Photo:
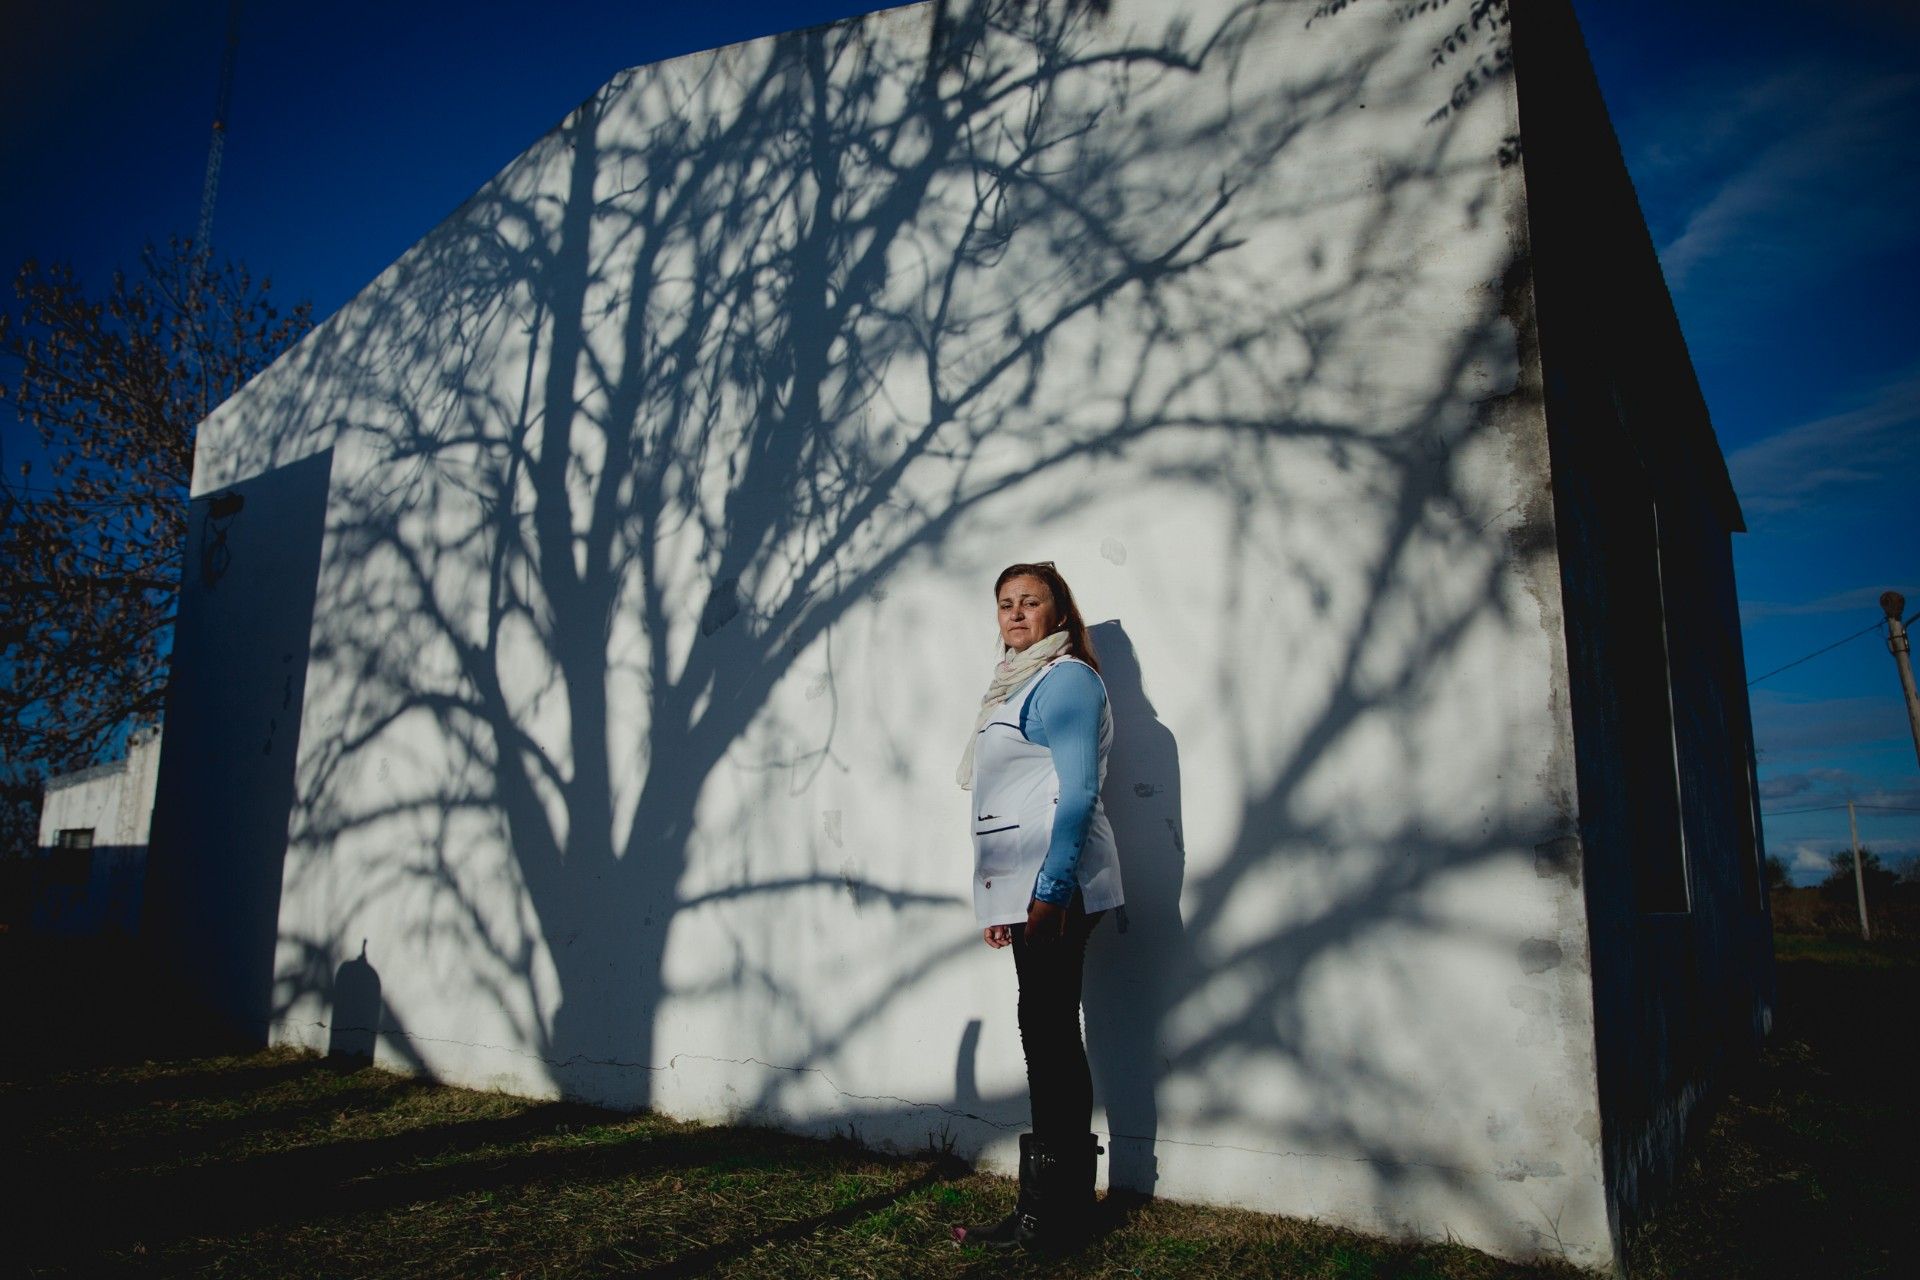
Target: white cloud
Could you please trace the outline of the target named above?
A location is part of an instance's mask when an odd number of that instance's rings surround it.
[[[1787,858],[1789,870],[1793,873],[1818,872],[1824,874],[1830,867],[1830,848],[1816,842],[1800,841],[1793,845]]]
[[[1794,774],[1760,780],[1759,794],[1762,801],[1781,799],[1801,794],[1812,786],[1812,781],[1806,774]]]
[[[1634,122],[1650,134],[1633,153],[1633,172],[1661,178],[1677,171],[1692,174],[1716,165],[1726,167],[1728,155],[1751,149],[1751,138],[1763,123],[1784,116],[1817,85],[1817,78],[1809,66],[1758,77],[1723,66],[1716,75],[1698,71],[1687,80],[1687,90],[1678,98],[1650,109]]]
[[[1810,600],[1794,602],[1756,601],[1741,600],[1739,608],[1743,622],[1750,623],[1773,617],[1821,615],[1835,613],[1859,613],[1863,619],[1880,615],[1879,596],[1886,587],[1882,584],[1856,587]]]
[[[1716,295],[1736,284],[1750,289],[1770,286],[1779,272],[1829,270],[1837,257],[1857,255],[1910,232],[1910,203],[1901,196],[1916,189],[1908,143],[1920,121],[1920,76],[1902,73],[1860,76],[1856,68],[1808,65],[1743,83],[1732,71],[1713,78],[1719,89],[1710,99],[1676,102],[1663,111],[1650,141],[1637,152],[1642,171],[1658,185],[1686,183],[1669,194],[1682,213],[1681,227],[1659,251],[1663,269],[1676,294],[1710,273]],[[1710,185],[1694,190],[1692,182],[1702,173],[1715,175]]]
[[[1818,698],[1805,698],[1758,688],[1750,692],[1756,746],[1764,757],[1808,753],[1820,754],[1835,748],[1860,748],[1897,745],[1909,738],[1906,716],[1897,689],[1889,696]]]
[[[1864,405],[1778,431],[1729,455],[1728,467],[1744,510],[1750,515],[1788,512],[1838,490],[1910,475],[1916,447],[1920,445],[1920,373],[1911,373],[1879,389]]]
[[[1871,810],[1912,813],[1916,817],[1920,817],[1920,786],[1884,786],[1863,788],[1853,797],[1857,804]]]
[[[1810,792],[1819,793],[1809,797],[1810,801],[1826,802],[1837,795],[1843,799],[1859,791],[1862,784],[1861,776],[1848,770],[1828,767],[1817,767],[1794,773],[1762,777],[1759,788],[1762,800],[1771,800],[1804,795]]]
[[[1843,831],[1837,839],[1797,839],[1768,842],[1769,856],[1779,858],[1787,867],[1790,880],[1799,885],[1817,884],[1833,870],[1832,857],[1848,846]],[[1899,872],[1920,858],[1920,843],[1907,840],[1869,840],[1863,838],[1862,844],[1871,849],[1883,866]]]

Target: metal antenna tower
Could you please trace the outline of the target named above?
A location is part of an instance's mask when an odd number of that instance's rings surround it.
[[[209,154],[203,186],[199,223],[195,239],[195,252],[204,265],[211,257],[211,230],[220,174],[234,74],[242,0],[230,0],[226,36]]]

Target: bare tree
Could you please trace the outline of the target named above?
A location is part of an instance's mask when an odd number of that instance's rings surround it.
[[[0,316],[0,353],[13,367],[0,388],[18,422],[38,433],[47,467],[23,460],[0,481],[0,644],[9,676],[0,698],[0,759],[61,770],[93,763],[120,743],[127,731],[155,722],[161,713],[197,424],[309,328],[310,307],[302,302],[282,316],[267,300],[269,282],[231,264],[212,269],[187,241],[173,239],[163,248],[148,246],[134,275],[116,272],[104,295],[91,294],[68,266],[26,263],[15,281],[16,307]]]

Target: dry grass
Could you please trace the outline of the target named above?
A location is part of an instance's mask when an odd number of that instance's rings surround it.
[[[1858,909],[1852,884],[1844,884],[1838,893],[1817,887],[1777,889],[1769,895],[1779,949],[1783,952],[1822,939],[1848,943],[1859,942]],[[1920,943],[1920,884],[1901,883],[1890,886],[1876,886],[1870,893],[1868,908],[1870,929],[1876,941],[1898,949],[1900,944]]]
[[[853,1145],[743,1128],[708,1127],[435,1085],[373,1069],[342,1071],[311,1055],[278,1049],[239,1056],[128,1063],[12,1080],[0,1093],[12,1132],[16,1172],[33,1171],[28,1192],[12,1204],[24,1229],[9,1258],[31,1276],[210,1273],[245,1276],[714,1276],[957,1277],[981,1275],[1133,1276],[1494,1277],[1573,1275],[1562,1268],[1513,1266],[1461,1247],[1401,1245],[1294,1220],[1173,1204],[1110,1202],[1100,1239],[1077,1259],[1051,1265],[955,1248],[946,1237],[951,1222],[997,1216],[1011,1200],[1011,1185],[938,1158],[886,1158]]]
[[[1512,1265],[1459,1246],[1394,1243],[1299,1220],[1170,1203],[1107,1199],[1099,1238],[1078,1257],[1054,1264],[953,1247],[948,1225],[997,1217],[1012,1202],[1013,1186],[938,1157],[886,1157],[853,1145],[751,1129],[711,1127],[452,1088],[372,1069],[346,1070],[292,1051],[116,1057],[106,1036],[78,1066],[72,1037],[50,1034],[43,1020],[38,1039],[15,1039],[0,1064],[0,1100],[16,1181],[7,1265],[23,1275],[409,1276],[1168,1277],[1468,1278],[1579,1275],[1566,1267]],[[1636,1276],[1890,1275],[1917,1180],[1904,1163],[1914,1135],[1905,1061],[1889,1053],[1889,1029],[1912,1012],[1913,956],[1816,938],[1803,943],[1819,954],[1781,962],[1783,1024],[1766,1056],[1721,1106],[1672,1203],[1631,1241]],[[35,1026],[15,997],[10,1026]]]
[[[1913,1270],[1907,1233],[1920,1190],[1912,1155],[1920,1132],[1914,1101],[1914,1059],[1909,1049],[1915,1017],[1920,948],[1901,938],[1870,945],[1841,936],[1782,934],[1775,937],[1779,991],[1775,1031],[1760,1060],[1735,1080],[1702,1139],[1694,1145],[1672,1198],[1653,1219],[1629,1238],[1630,1259],[1635,1277],[1830,1277],[1908,1276]]]

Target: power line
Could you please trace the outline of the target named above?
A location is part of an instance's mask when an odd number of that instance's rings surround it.
[[[1860,630],[1784,665],[1748,681],[1749,688],[1762,681],[1859,638],[1883,627],[1884,621],[1878,620]]]

